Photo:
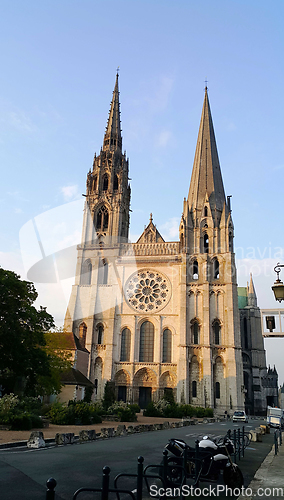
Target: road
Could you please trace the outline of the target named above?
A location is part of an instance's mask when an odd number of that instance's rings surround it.
[[[160,464],[162,457],[162,451],[169,438],[173,437],[183,439],[193,447],[196,439],[200,439],[205,434],[211,437],[223,436],[229,428],[233,430],[237,425],[231,422],[225,423],[220,422],[209,424],[199,424],[194,426],[137,434],[81,444],[45,448],[37,450],[20,449],[16,450],[0,450],[0,497],[4,500],[45,500],[45,482],[50,477],[57,479],[56,500],[71,500],[74,492],[81,487],[100,487],[102,479],[102,467],[107,464],[111,469],[111,475],[112,481],[117,473],[135,473],[137,466],[137,457],[141,455],[145,458],[145,465],[152,464]],[[244,475],[245,486],[248,486],[256,471],[270,450],[273,442],[273,434],[265,435],[262,443],[251,443],[245,452],[245,457],[238,463]],[[245,426],[246,430],[256,427],[262,422],[258,421],[251,421]],[[127,483],[123,487],[134,489],[136,485]],[[82,496],[79,500],[85,500],[91,496]]]

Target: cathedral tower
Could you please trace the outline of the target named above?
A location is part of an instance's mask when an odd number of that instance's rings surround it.
[[[243,407],[243,381],[240,330],[233,239],[234,231],[229,200],[225,196],[208,98],[206,90],[188,198],[184,202],[179,241],[166,242],[153,222],[153,215],[136,243],[128,243],[130,188],[128,182],[128,160],[122,152],[118,82],[117,76],[102,149],[94,159],[93,168],[88,174],[82,238],[78,251],[76,278],[65,319],[65,330],[73,333],[90,354],[88,376],[95,386],[94,399],[101,399],[106,380],[113,380],[117,399],[139,403],[143,409],[150,400],[157,401],[168,391],[180,402],[214,408],[218,413]]]
[[[108,120],[103,142],[103,146],[98,156],[94,155],[93,169],[89,171],[87,178],[86,210],[85,231],[83,235],[84,244],[94,243],[97,239],[100,243],[114,245],[122,241],[128,240],[129,224],[130,192],[130,187],[128,181],[128,161],[126,157],[126,153],[122,154],[122,143],[118,81],[118,74],[117,74]]]
[[[235,261],[233,250],[233,239],[234,231],[230,206],[230,196],[226,199],[224,190],[207,90],[206,89],[188,197],[185,201],[180,227],[180,243],[185,267],[183,275],[187,293],[186,324],[184,331],[184,343],[189,346],[189,397],[191,402],[222,409],[243,407],[243,386],[242,363]]]

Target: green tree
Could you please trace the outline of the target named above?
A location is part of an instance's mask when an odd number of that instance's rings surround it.
[[[110,381],[107,381],[104,388],[104,394],[102,404],[104,409],[107,410],[115,401],[116,400],[115,395],[115,389],[114,382]]]
[[[47,313],[46,308],[40,307],[38,311],[33,305],[38,295],[33,283],[21,280],[19,276],[13,272],[0,268],[0,382],[6,393],[14,391],[23,394],[37,396],[38,376],[50,376],[50,359],[44,347],[46,344],[45,333],[54,327],[53,317]]]
[[[58,329],[55,331],[44,332],[45,343],[44,350],[47,355],[49,364],[49,373],[43,375],[39,375],[36,388],[39,395],[45,395],[58,394],[62,388],[61,375],[72,368],[72,354],[70,350],[70,344],[69,340],[70,334],[68,334],[62,329]]]

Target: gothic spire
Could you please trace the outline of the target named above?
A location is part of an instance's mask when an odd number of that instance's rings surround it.
[[[205,87],[205,94],[198,137],[191,180],[188,197],[188,205],[190,210],[202,210],[206,194],[208,197],[213,217],[215,209],[222,211],[226,201],[219,161],[213,125],[208,96],[207,87]]]
[[[120,119],[120,108],[119,97],[118,76],[119,76],[117,71],[115,85],[110,109],[109,114],[107,125],[105,133],[104,140],[103,150],[109,150],[122,149],[122,141]]]
[[[252,274],[251,272],[250,274],[250,282],[248,288],[248,305],[253,307],[257,307],[257,298],[253,281]]]

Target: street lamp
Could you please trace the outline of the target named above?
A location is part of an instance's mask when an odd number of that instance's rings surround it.
[[[283,300],[284,300],[284,286],[283,282],[279,279],[279,274],[281,270],[281,269],[279,268],[284,267],[284,263],[282,266],[280,263],[277,263],[277,264],[274,269],[274,270],[277,274],[277,279],[272,287],[275,297],[276,300],[280,302]]]

